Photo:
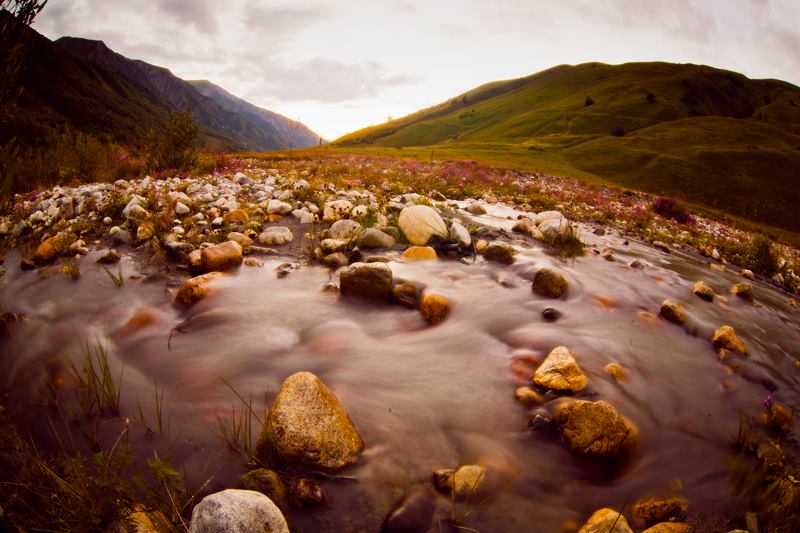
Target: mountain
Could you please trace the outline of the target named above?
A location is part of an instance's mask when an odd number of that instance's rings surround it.
[[[336,147],[377,151],[403,147],[405,153],[471,158],[499,165],[554,173],[670,195],[775,226],[800,231],[800,219],[793,214],[800,201],[800,88],[778,80],[751,80],[741,74],[700,65],[652,63],[562,65],[522,78],[485,84],[438,105],[389,122],[353,132],[333,142]]]
[[[21,86],[20,109],[6,131],[0,133],[0,141],[13,134],[32,143],[42,142],[48,132],[66,124],[77,130],[132,146],[141,146],[151,129],[163,126],[172,112],[184,109],[186,104],[191,105],[194,118],[201,130],[200,141],[208,150],[259,151],[284,149],[298,140],[297,134],[286,138],[282,129],[264,120],[257,121],[221,105],[166,69],[142,61],[129,59],[109,49],[103,42],[66,36],[53,42],[29,28],[25,28],[23,37],[26,44],[19,80]],[[317,145],[316,137],[302,146]]]
[[[210,98],[226,110],[236,113],[246,118],[252,123],[266,130],[271,129],[277,131],[285,143],[283,149],[315,146],[321,142],[320,137],[306,126],[277,113],[256,106],[242,99],[231,94],[221,87],[206,80],[189,80],[188,83],[203,95]]]

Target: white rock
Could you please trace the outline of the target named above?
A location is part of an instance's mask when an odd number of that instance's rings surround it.
[[[300,180],[299,180],[293,184],[293,188],[295,191],[299,191],[306,190],[309,188],[309,184],[306,180],[302,179]]]
[[[318,216],[310,212],[303,212],[299,220],[301,224],[312,224],[318,222]]]
[[[565,219],[564,215],[558,211],[545,211],[536,215],[534,219],[534,223],[539,227],[544,221],[551,220],[558,220]]]
[[[289,529],[285,519],[278,507],[265,495],[259,492],[246,490],[229,489],[207,496],[192,510],[190,533],[250,533],[254,532],[265,533],[289,533]]]
[[[403,209],[398,218],[398,224],[400,229],[411,244],[420,245],[425,245],[432,236],[436,235],[447,239],[448,232],[443,220],[433,208],[423,205],[413,205]]]
[[[358,236],[362,228],[361,224],[353,220],[346,219],[334,222],[328,230],[328,234],[332,239],[343,240],[349,240]]]
[[[449,235],[451,241],[457,244],[462,248],[466,248],[470,246],[472,241],[470,235],[468,231],[464,226],[457,222],[453,222],[450,228]]]
[[[259,236],[258,239],[260,243],[268,245],[281,245],[293,241],[293,235],[290,229],[286,227],[276,226],[266,228]]]
[[[189,213],[191,211],[190,208],[180,201],[177,201],[175,207],[175,213],[179,215],[185,215]]]
[[[712,251],[711,256],[713,260],[719,261],[721,257],[719,252],[715,247]]]
[[[544,220],[538,227],[538,230],[546,237],[550,238],[568,233],[570,226],[569,221],[565,218],[552,218]]]
[[[215,227],[221,227],[224,222],[224,221],[223,217],[218,216],[212,220],[212,226]]]
[[[266,208],[268,214],[288,215],[293,211],[293,207],[289,204],[278,200],[273,199],[268,201],[266,206],[261,206]]]
[[[136,204],[129,209],[127,214],[127,218],[132,220],[139,221],[144,220],[150,217],[150,213],[140,205]]]
[[[32,213],[29,217],[28,221],[32,224],[42,222],[45,220],[46,216],[44,212],[40,210],[35,211],[37,212]]]
[[[330,222],[336,221],[342,219],[344,215],[349,214],[353,207],[352,203],[346,200],[335,200],[324,204],[323,213],[323,220]]]
[[[356,217],[361,217],[365,216],[368,212],[368,207],[364,205],[358,205],[353,208],[351,212],[351,216]]]

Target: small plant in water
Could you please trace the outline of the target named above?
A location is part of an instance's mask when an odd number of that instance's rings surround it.
[[[545,240],[547,244],[556,249],[556,255],[565,258],[572,258],[586,255],[585,245],[571,226],[566,233],[556,235]]]

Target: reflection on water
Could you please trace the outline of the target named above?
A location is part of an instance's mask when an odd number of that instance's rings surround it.
[[[469,526],[484,531],[555,531],[565,519],[583,520],[597,507],[615,505],[681,484],[694,509],[713,511],[730,497],[724,460],[743,411],[755,413],[771,387],[787,406],[800,407],[798,375],[793,359],[800,351],[797,321],[784,296],[757,283],[757,306],[731,296],[706,302],[690,294],[692,283],[702,278],[723,296],[738,276],[711,270],[700,262],[677,253],[668,255],[614,236],[596,237],[584,228],[583,239],[613,249],[617,261],[608,262],[595,255],[564,262],[546,255],[540,246],[518,241],[519,255],[511,267],[477,261],[389,262],[395,276],[414,280],[449,298],[453,311],[442,324],[428,328],[417,312],[401,306],[378,306],[342,300],[319,289],[332,278],[327,268],[303,267],[280,279],[273,269],[286,258],[268,261],[260,268],[245,267],[218,282],[218,292],[187,311],[175,308],[164,281],[127,280],[122,288],[115,288],[92,254],[79,261],[82,275],[77,282],[16,270],[16,256],[7,258],[8,272],[0,282],[2,308],[26,315],[2,346],[2,376],[18,417],[40,416],[45,377],[64,372],[61,357],[80,358],[82,343],[97,338],[107,345],[114,374],[122,373],[122,413],[134,417],[140,406],[153,425],[154,387],[165,392],[163,412],[170,431],[137,438],[169,455],[197,486],[210,479],[207,491],[230,486],[243,469],[240,459],[215,437],[216,415],[227,416],[238,401],[226,382],[257,405],[272,397],[284,378],[300,369],[315,372],[340,398],[368,445],[358,464],[336,478],[323,481],[331,501],[323,508],[288,515],[296,531],[375,531],[392,505],[413,487],[429,488],[433,469],[472,463],[489,465],[504,478],[495,495],[470,517]],[[556,440],[526,430],[527,411],[512,399],[518,378],[511,368],[514,356],[542,357],[559,344],[570,348],[591,381],[581,396],[609,401],[638,425],[644,439],[631,463],[613,476],[575,458]],[[751,349],[738,374],[719,362],[707,339],[722,324],[731,324]],[[571,288],[565,300],[544,300],[530,291],[530,280],[538,267],[552,264],[567,276]],[[689,321],[682,328],[654,317],[665,297],[684,301]],[[629,378],[619,384],[602,369],[610,361],[625,367]],[[504,208],[496,207],[480,220],[507,227]],[[540,315],[547,306],[563,312],[562,319],[549,323]],[[117,436],[120,421],[108,420],[105,438]],[[636,257],[650,265],[641,270],[625,266]],[[449,515],[449,501],[440,496],[440,515]],[[123,262],[123,272],[134,273],[133,263]]]

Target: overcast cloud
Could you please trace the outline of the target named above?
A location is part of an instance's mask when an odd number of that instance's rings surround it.
[[[430,1],[422,0],[345,0],[297,5],[286,2],[237,0],[50,0],[33,25],[38,31],[53,39],[66,35],[100,39],[122,55],[167,67],[184,79],[208,79],[250,102],[300,120],[328,138],[432,105],[485,82],[522,76],[559,64],[598,61],[610,63],[656,60],[699,63],[735,70],[756,78],[778,78],[800,85],[800,11],[795,0],[559,0]]]

